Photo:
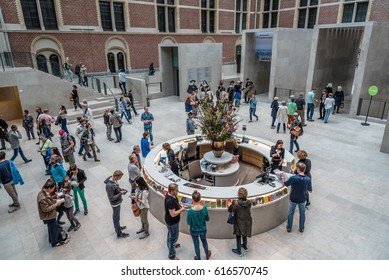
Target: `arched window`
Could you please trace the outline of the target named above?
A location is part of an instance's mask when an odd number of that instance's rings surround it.
[[[46,61],[46,57],[43,55],[38,55],[36,58],[37,62],[38,70],[48,73],[48,69]]]
[[[125,66],[125,62],[124,55],[122,52],[118,52],[120,53],[117,53],[117,57],[118,69],[123,69],[124,71],[126,70]]]
[[[51,54],[49,58],[51,67],[51,71],[54,76],[61,77],[61,69],[58,56],[55,54]]]
[[[115,57],[113,53],[108,53],[107,56],[109,69],[111,73],[115,73],[116,71],[115,61]]]

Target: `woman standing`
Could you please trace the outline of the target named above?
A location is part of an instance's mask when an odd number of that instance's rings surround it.
[[[201,194],[196,190],[192,194],[193,205],[188,211],[186,221],[190,228],[190,233],[193,241],[195,253],[194,260],[201,260],[199,242],[199,237],[203,245],[204,250],[206,254],[206,258],[208,261],[211,256],[212,252],[208,249],[208,245],[206,237],[207,231],[206,224],[209,220],[209,216],[208,211],[206,206],[200,205],[201,198]]]
[[[306,168],[304,172],[304,176],[305,175],[311,179],[311,185],[312,183],[312,179],[310,171],[311,171],[311,163],[310,159],[307,158],[308,156],[307,152],[304,150],[300,150],[297,154],[298,159],[299,159],[297,163],[301,163],[305,164]],[[310,206],[309,193],[309,191],[307,191],[307,199],[305,207]],[[297,174],[298,174],[296,169],[294,173]]]
[[[228,209],[229,212],[235,211],[235,219],[233,227],[233,234],[236,235],[237,248],[231,251],[239,256],[242,256],[241,247],[246,251],[248,250],[247,241],[247,237],[251,237],[252,229],[251,204],[252,203],[246,199],[248,195],[247,191],[244,187],[240,187],[238,191],[238,200],[232,202]]]
[[[250,107],[250,121],[248,122],[252,122],[252,118],[253,114],[255,116],[257,121],[258,121],[258,116],[254,113],[256,112],[257,100],[254,93],[252,93],[250,98],[248,102]]]
[[[149,139],[149,133],[145,132],[144,131],[141,141],[141,145],[142,157],[145,158],[151,150],[150,147],[150,143],[148,139]]]
[[[335,103],[334,107],[334,111],[331,113],[334,114],[335,112],[336,109],[336,113],[339,113],[339,109],[344,101],[344,94],[343,90],[341,86],[338,86],[337,90],[334,95]]]
[[[324,123],[328,123],[328,120],[334,107],[335,101],[332,93],[329,93],[328,96],[325,101],[324,105],[326,112],[324,118]]]
[[[277,133],[279,133],[281,122],[283,125],[283,130],[285,135],[286,131],[286,126],[288,119],[288,108],[286,105],[286,101],[282,101],[281,105],[278,109],[276,117],[278,122],[277,127]]]
[[[122,133],[121,131],[122,121],[119,117],[115,112],[114,109],[111,109],[110,112],[111,113],[110,118],[110,125],[112,125],[113,126],[116,137],[116,139],[115,143],[120,143],[120,142],[122,139]]]
[[[51,140],[47,138],[47,136],[42,133],[39,138],[40,138],[39,145],[39,150],[42,156],[46,167],[46,171],[45,175],[50,175],[49,164],[50,158],[52,154],[51,150],[52,144]]]
[[[271,106],[272,111],[271,112],[272,121],[271,128],[272,129],[276,128],[275,123],[277,115],[278,110],[279,108],[278,97],[276,96],[272,102],[270,108]]]
[[[75,209],[74,215],[76,215],[81,212],[80,211],[78,196],[79,195],[82,201],[84,209],[84,215],[88,215],[88,210],[87,203],[84,192],[85,187],[84,183],[87,179],[87,178],[84,171],[83,170],[78,168],[76,164],[72,164],[69,169],[67,173],[67,176],[69,176],[71,185],[73,189],[74,193],[74,197]]]
[[[67,127],[67,111],[64,105],[62,105],[60,106],[60,110],[58,116],[59,118],[60,116],[61,130],[64,130],[68,135],[69,133]]]
[[[290,130],[290,153],[293,154],[293,148],[295,143],[296,149],[295,153],[299,151],[299,145],[297,141],[298,137],[302,135],[303,133],[303,128],[302,124],[299,119],[299,116],[297,112],[295,112],[294,115],[294,119],[291,125]]]
[[[188,113],[192,110],[192,107],[190,103],[191,103],[191,96],[189,96],[186,98],[185,105],[185,112]]]
[[[58,190],[61,191],[62,186],[63,182],[63,178],[66,176],[66,172],[58,155],[52,155],[51,158],[51,174],[54,180],[57,184],[58,186]]]
[[[107,130],[106,131],[107,140],[111,141],[115,140],[111,137],[112,133],[112,124],[110,123],[110,119],[109,110],[110,109],[106,108],[103,115],[104,123],[106,127]]]
[[[272,159],[271,164],[271,169],[273,173],[273,170],[277,169],[281,171],[282,169],[282,164],[284,160],[285,156],[285,150],[283,147],[283,141],[278,139],[274,146],[272,146],[270,151],[270,155]]]
[[[319,100],[320,102],[319,109],[320,117],[318,119],[324,120],[325,113],[325,109],[324,106],[325,100],[328,96],[328,93],[326,89],[324,89]]]
[[[169,143],[165,143],[162,145],[163,149],[167,152],[167,155],[168,163],[170,166],[171,171],[178,176],[179,176],[179,168],[178,163],[175,157],[175,154]]]
[[[135,189],[135,193],[132,197],[136,202],[136,203],[140,210],[140,217],[142,225],[141,229],[136,232],[136,234],[138,234],[142,233],[144,234],[139,237],[139,239],[143,239],[148,237],[149,235],[149,224],[148,220],[149,202],[148,200],[149,194],[148,186],[146,182],[142,177],[138,177],[135,181],[137,188]]]

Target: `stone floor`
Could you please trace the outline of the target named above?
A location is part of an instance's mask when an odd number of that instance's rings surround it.
[[[249,251],[243,255],[243,259],[270,259],[274,260],[293,259],[318,259],[322,260],[333,259],[389,259],[389,192],[388,187],[389,155],[379,152],[385,124],[373,123],[368,127],[363,127],[360,120],[350,118],[344,114],[332,115],[328,125],[317,119],[317,109],[315,115],[315,122],[309,122],[304,134],[299,140],[300,146],[308,152],[313,165],[312,171],[314,191],[311,196],[312,205],[307,213],[306,228],[302,235],[295,226],[291,234],[286,232],[284,223],[269,232],[249,238]],[[126,225],[131,236],[126,239],[117,239],[112,224],[112,211],[107,199],[103,181],[116,169],[121,169],[126,174],[121,181],[122,187],[129,187],[126,169],[129,154],[133,145],[139,143],[142,132],[142,123],[135,119],[132,124],[123,124],[123,143],[115,144],[106,140],[103,119],[96,119],[95,123],[101,162],[97,164],[93,161],[84,162],[76,155],[79,167],[85,170],[87,175],[86,190],[89,212],[88,216],[78,215],[82,226],[79,231],[70,233],[71,241],[65,246],[53,249],[48,244],[47,229],[39,219],[36,203],[36,196],[46,178],[43,171],[44,163],[36,148],[35,141],[22,140],[22,147],[27,157],[34,160],[27,165],[18,157],[15,162],[24,178],[26,185],[17,186],[22,205],[21,210],[9,215],[7,211],[10,200],[4,189],[0,189],[0,259],[15,259],[19,260],[32,259],[101,259],[105,260],[118,259],[167,259],[166,227],[149,214],[151,237],[140,241],[135,234],[141,222],[132,215],[128,197],[124,202],[121,214],[121,223]],[[185,121],[184,104],[174,97],[151,100],[150,112],[154,114],[155,120],[153,128],[156,145],[169,139],[185,134]],[[275,130],[270,129],[270,105],[265,96],[259,96],[258,108],[259,122],[248,123],[248,106],[243,104],[239,112],[247,129],[247,134],[255,136],[274,142],[278,139],[283,139],[287,148],[289,144],[288,134],[276,134]],[[235,245],[235,240],[222,240],[208,239],[209,246],[213,253],[212,259],[236,259],[231,250]],[[194,253],[190,235],[180,234],[179,242],[183,245],[176,253],[180,259],[192,260]],[[9,160],[12,151],[8,148],[6,152]],[[76,126],[70,125],[70,131],[74,131]],[[58,127],[53,128],[57,136]],[[298,215],[294,215],[296,224]]]

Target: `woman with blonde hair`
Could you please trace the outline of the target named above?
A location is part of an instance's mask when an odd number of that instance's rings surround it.
[[[247,189],[241,186],[238,191],[238,199],[231,204],[228,209],[229,212],[235,211],[235,218],[233,228],[233,234],[236,235],[237,248],[231,251],[239,256],[242,256],[241,247],[246,251],[248,250],[247,243],[247,237],[251,237],[252,231],[251,203],[251,201],[247,200],[248,194]]]

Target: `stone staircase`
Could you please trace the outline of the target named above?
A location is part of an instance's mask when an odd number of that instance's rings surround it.
[[[110,95],[96,97],[96,99],[88,100],[88,104],[89,108],[91,108],[94,119],[103,117],[104,111],[107,108],[112,108],[116,110],[116,105],[115,98],[118,102],[122,94],[121,90],[115,88],[110,90],[114,93]],[[83,117],[83,113],[81,109],[78,109],[76,112],[73,107],[73,105],[68,111],[67,120],[68,124],[72,124],[77,122],[77,116]],[[140,101],[134,100],[134,104],[136,109],[138,113],[143,109],[142,103]],[[131,113],[133,116],[133,112],[131,109]],[[79,102],[82,103],[82,101]]]

